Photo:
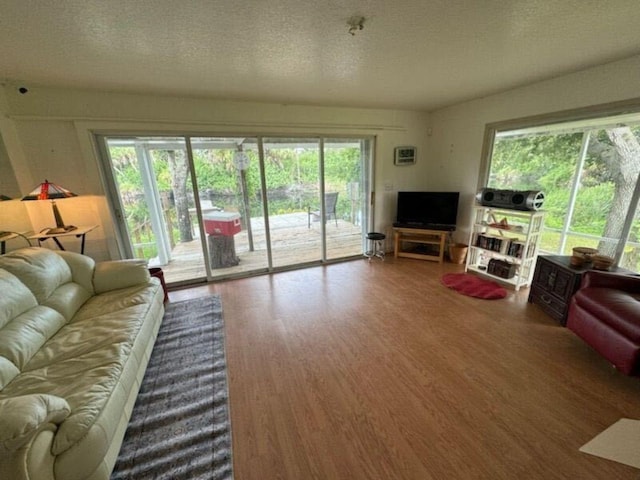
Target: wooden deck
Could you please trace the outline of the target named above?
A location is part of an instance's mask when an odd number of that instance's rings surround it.
[[[303,212],[274,216],[269,219],[273,264],[273,268],[284,268],[296,265],[321,261],[321,226],[319,222],[312,222],[309,229],[307,214]],[[267,270],[268,266],[265,229],[262,218],[253,218],[252,223],[253,251],[250,250],[248,233],[246,229],[235,235],[235,250],[241,262],[237,266],[212,270],[213,278],[225,278],[247,273]],[[188,282],[206,277],[206,273],[200,238],[196,238],[192,242],[178,243],[172,251],[172,258],[168,265],[160,265],[164,271],[165,281],[169,284]],[[331,260],[361,255],[363,251],[363,238],[361,226],[352,224],[343,220],[332,220],[326,223],[327,243],[327,259]]]

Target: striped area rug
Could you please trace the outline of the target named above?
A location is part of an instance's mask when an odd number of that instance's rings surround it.
[[[224,347],[224,327],[221,302],[219,296],[214,295],[168,305],[152,354],[112,476],[112,480],[176,479],[233,480],[231,444],[231,432],[229,420],[226,363]]]

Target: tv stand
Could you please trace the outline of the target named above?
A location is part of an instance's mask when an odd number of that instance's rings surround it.
[[[438,230],[431,230],[415,228],[404,228],[394,227],[394,258],[402,257],[433,261],[443,263],[446,242],[450,232]]]

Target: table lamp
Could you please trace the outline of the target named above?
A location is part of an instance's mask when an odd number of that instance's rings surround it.
[[[76,229],[77,227],[64,224],[57,206],[55,200],[77,196],[78,195],[58,185],[49,182],[46,180],[32,191],[21,199],[22,201],[37,200],[51,200],[53,212],[57,227],[48,229],[47,234],[59,234],[68,232]]]

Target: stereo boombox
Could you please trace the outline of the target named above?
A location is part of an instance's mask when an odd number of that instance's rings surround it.
[[[540,191],[526,191],[500,190],[488,188],[483,188],[476,194],[476,199],[481,205],[486,206],[501,208],[529,211],[536,211],[540,209],[544,202],[544,193]]]

